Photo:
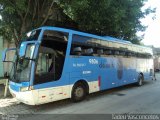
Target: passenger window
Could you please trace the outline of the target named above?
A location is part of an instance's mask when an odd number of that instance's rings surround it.
[[[100,56],[104,54],[104,53],[103,49],[98,49],[97,52],[98,56]]]
[[[43,39],[41,45],[39,49],[39,53],[37,61],[36,69],[35,74],[35,79],[34,84],[39,84],[48,82],[53,81],[59,80],[61,78],[64,64],[66,52],[68,39],[68,35],[67,33],[52,31],[50,31],[49,30],[44,32]]]
[[[39,56],[37,66],[36,74],[42,74],[48,72],[49,65],[51,65],[46,61],[49,61],[48,57],[49,59],[48,54],[46,54],[40,53]]]
[[[56,75],[55,62],[55,54],[53,53],[54,54],[48,53],[39,53],[38,61],[37,64],[37,68],[35,74],[35,78],[36,84],[40,83],[47,82],[51,81],[56,80],[56,76],[55,73]]]
[[[114,55],[120,55],[120,54],[118,50],[115,50],[114,53]]]
[[[93,56],[93,54],[94,52],[92,48],[87,48],[89,49],[84,49],[83,54],[84,55],[89,56]]]
[[[112,55],[113,54],[112,50],[105,50],[104,53],[106,55]]]
[[[79,55],[77,56],[81,55],[82,51],[81,47],[77,47],[73,48],[73,50],[72,54],[75,55]]]
[[[98,52],[94,49],[96,49],[96,47],[100,46],[100,40],[93,38],[85,36],[79,35],[73,35],[72,40],[71,50],[70,54],[72,55],[76,55],[89,56],[93,56],[93,55],[98,53],[95,52]]]

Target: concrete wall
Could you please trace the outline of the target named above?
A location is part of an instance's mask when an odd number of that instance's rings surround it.
[[[12,63],[8,62],[5,63],[3,63],[3,69],[4,73],[3,71],[4,74],[7,73],[7,76],[10,71],[11,71]],[[10,48],[15,48],[15,44],[11,42],[4,41],[3,44],[3,49]],[[6,57],[7,62],[8,61],[12,61],[14,57],[15,53],[14,51],[9,51],[11,52],[7,52]]]
[[[4,71],[3,66],[2,57],[3,45],[3,40],[1,36],[0,39],[0,77],[3,77],[4,72],[3,69]]]
[[[10,72],[12,63],[5,62],[4,64],[2,61],[2,52],[7,48],[14,48],[15,47],[14,43],[5,41],[1,38],[3,37],[0,37],[0,77],[4,77],[4,74],[7,73],[8,74]],[[12,51],[13,52],[9,52],[6,56],[6,60],[13,60],[14,56],[14,52]]]

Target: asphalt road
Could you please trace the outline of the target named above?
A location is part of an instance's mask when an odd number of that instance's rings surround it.
[[[3,114],[24,114],[22,115],[18,115],[19,120],[20,119],[32,120],[43,119],[47,120],[49,119],[53,119],[57,120],[62,119],[68,120],[77,119],[75,120],[84,119],[82,120],[89,119],[93,119],[91,120],[97,119],[101,117],[105,119],[108,117],[111,118],[111,116],[112,115],[108,116],[104,114],[154,114],[160,114],[160,74],[156,74],[157,80],[158,81],[149,81],[145,82],[143,86],[139,87],[133,84],[121,87],[92,94],[89,95],[84,101],[77,103],[72,103],[69,99],[51,103],[46,104],[37,106],[30,106],[20,103],[18,103],[15,99],[11,98],[5,99],[0,99],[0,113]],[[15,117],[17,116],[12,116]]]

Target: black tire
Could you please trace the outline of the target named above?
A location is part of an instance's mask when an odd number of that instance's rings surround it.
[[[85,85],[81,83],[76,83],[78,84],[75,84],[72,90],[72,94],[71,98],[73,102],[79,102],[85,99],[86,95],[87,94]]]
[[[138,86],[142,86],[143,84],[143,80],[144,80],[142,75],[139,75],[137,84]]]

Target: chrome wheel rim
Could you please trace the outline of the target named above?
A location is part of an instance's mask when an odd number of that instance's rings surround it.
[[[84,91],[82,87],[78,87],[75,91],[75,96],[79,98],[83,97],[84,93]]]

